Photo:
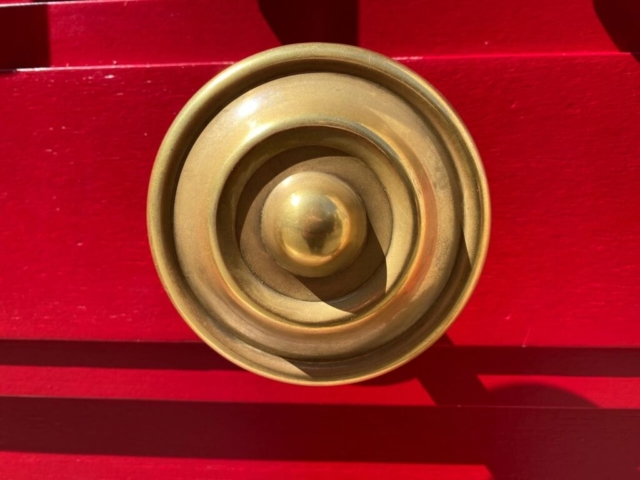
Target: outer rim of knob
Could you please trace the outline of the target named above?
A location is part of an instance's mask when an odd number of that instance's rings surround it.
[[[289,383],[324,385],[351,383],[380,375],[409,361],[436,341],[458,315],[468,300],[477,283],[486,258],[490,231],[490,204],[488,187],[483,167],[473,141],[460,119],[442,96],[422,78],[407,68],[381,55],[356,47],[328,44],[303,44],[277,48],[251,57],[225,70],[204,86],[184,107],[166,134],[155,162],[149,187],[147,216],[150,245],[158,274],[171,300],[184,319],[204,341],[226,358],[257,374]],[[236,350],[218,342],[213,331],[203,325],[197,302],[181,272],[172,241],[172,205],[182,162],[202,128],[230,99],[230,92],[245,92],[255,85],[295,71],[296,66],[307,72],[332,62],[340,63],[336,70],[348,72],[350,68],[368,69],[383,80],[385,75],[405,84],[418,100],[426,101],[449,126],[456,148],[463,149],[470,161],[465,166],[473,179],[478,199],[478,221],[475,244],[470,246],[472,261],[461,288],[443,320],[428,336],[398,357],[363,374],[342,377],[317,379],[294,376],[295,368],[289,372],[267,369],[256,359],[243,358]]]

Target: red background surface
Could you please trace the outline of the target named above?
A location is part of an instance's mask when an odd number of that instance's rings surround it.
[[[0,0],[0,343],[0,479],[125,478],[249,478],[640,479],[640,61],[640,3],[635,0],[486,0],[307,1],[263,0],[119,0],[16,4]],[[167,127],[187,99],[206,81],[231,62],[275,45],[313,40],[358,44],[393,56],[423,75],[451,101],[473,134],[486,166],[493,202],[492,240],[485,271],[468,307],[440,343],[397,372],[354,386],[315,388],[284,385],[241,371],[201,344],[170,305],[155,274],[147,244],[145,214],[147,184],[156,151]]]

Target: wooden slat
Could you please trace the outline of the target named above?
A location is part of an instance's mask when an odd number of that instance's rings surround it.
[[[65,398],[85,398],[299,404],[331,405],[430,406],[440,405],[593,408],[640,408],[640,349],[582,349],[498,347],[456,347],[445,345],[434,346],[413,362],[390,374],[361,384],[319,389],[280,384],[241,370],[213,353],[204,344],[160,344],[30,341],[1,341],[0,346],[0,396],[31,396]]]
[[[268,479],[281,480],[294,479],[315,480],[364,478],[374,480],[387,480],[391,478],[400,478],[410,480],[422,480],[426,478],[435,478],[443,480],[489,480],[493,478],[485,466],[477,465],[458,465],[344,462],[322,462],[204,459],[153,457],[137,457],[93,455],[48,454],[24,452],[0,452],[0,474],[7,478],[16,472],[21,480],[65,480],[69,478],[88,480],[137,480],[141,478],[179,480],[208,479],[241,480],[263,480]]]
[[[333,0],[292,2],[287,0],[190,0],[187,8],[183,0],[73,1],[6,6],[0,8],[0,40],[13,48],[0,50],[0,68],[82,65],[142,64],[235,61],[247,55],[285,43],[324,41],[358,44],[389,55],[404,56],[589,51],[640,51],[640,4],[634,0],[540,0],[535,2],[494,0],[480,2],[471,0],[439,1],[396,0],[391,7],[387,0]]]
[[[634,0],[563,0],[512,1],[496,0],[483,1],[465,0],[409,0],[395,1],[392,8],[387,0],[361,0],[360,41],[367,47],[397,56],[418,55],[456,55],[549,52],[598,52],[620,49],[624,51],[640,51],[640,4]]]
[[[403,383],[390,387],[385,385],[368,387],[360,385],[330,389],[313,390],[308,388],[282,385],[247,372],[235,370],[219,371],[191,371],[120,369],[40,367],[8,367],[0,366],[1,396],[42,396],[60,398],[87,398],[216,402],[224,402],[344,405],[434,405],[432,401],[417,380]],[[616,381],[608,383],[615,391]]]
[[[566,396],[576,396],[585,400],[585,404],[599,408],[627,408],[636,410],[640,409],[640,378],[625,379],[604,377],[598,377],[534,376],[502,376],[493,375],[479,377],[480,382],[489,392],[498,392],[494,405],[515,405],[519,406],[523,403],[532,406],[563,405]]]
[[[640,182],[640,138],[634,133],[640,121],[640,66],[630,54],[465,58],[404,60],[442,91],[461,114],[476,139],[488,173],[494,214],[491,246],[485,272],[467,309],[450,331],[450,340],[458,345],[595,346],[640,346],[639,312],[640,224],[637,186]],[[156,150],[171,120],[190,95],[221,68],[220,64],[177,67],[60,69],[0,75],[1,116],[8,119],[0,135],[3,156],[0,160],[0,211],[6,227],[0,232],[1,338],[103,340],[191,340],[195,338],[170,305],[154,272],[146,239],[145,210],[147,183]]]
[[[117,463],[124,456],[123,465],[131,464],[130,457],[142,457],[133,464],[148,465],[144,458],[201,459],[243,461],[243,468],[251,468],[251,462],[321,462],[338,468],[345,463],[426,464],[485,466],[494,478],[606,478],[627,479],[637,475],[640,415],[637,411],[619,410],[446,407],[407,407],[284,405],[211,404],[188,402],[162,402],[25,398],[0,398],[0,451],[34,453],[78,456],[78,462],[101,454]],[[170,471],[154,478],[171,478]],[[466,478],[460,473],[448,478]],[[46,455],[37,455],[37,460],[47,459]]]

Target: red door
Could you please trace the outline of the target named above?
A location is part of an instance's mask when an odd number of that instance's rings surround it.
[[[308,1],[260,0],[103,0],[21,4],[0,0],[0,316],[0,479],[247,478],[631,479],[640,477],[640,56],[640,4],[635,0],[485,0]],[[272,46],[303,41],[328,41],[357,44],[394,57],[419,72],[449,99],[469,128],[482,155],[492,194],[493,222],[489,256],[480,283],[467,308],[442,341],[409,364],[376,380],[350,386],[313,388],[281,384],[238,369],[199,342],[172,307],[157,278],[148,247],[145,216],[147,186],[157,147],[176,113],[199,87],[230,63]]]

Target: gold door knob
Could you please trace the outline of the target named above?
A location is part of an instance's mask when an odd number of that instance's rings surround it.
[[[464,125],[441,95],[414,72],[381,55],[354,47],[326,44],[303,44],[272,49],[237,63],[214,78],[189,101],[171,126],[160,148],[152,174],[148,200],[148,225],[152,253],[162,283],[183,318],[205,342],[230,360],[256,373],[286,382],[323,385],[354,382],[384,373],[411,359],[434,342],[455,319],[476,285],[488,247],[490,216],[488,189],[480,158]]]

